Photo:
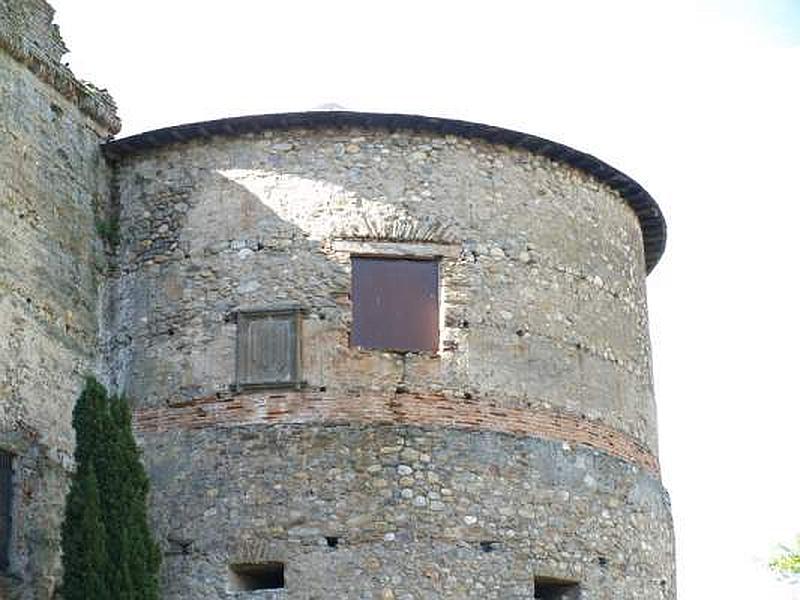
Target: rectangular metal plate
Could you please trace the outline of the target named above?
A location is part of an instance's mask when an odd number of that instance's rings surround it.
[[[353,318],[351,341],[352,346],[370,349],[383,349],[399,351],[437,351],[439,343],[439,270],[437,261],[392,258],[352,257],[352,292]]]

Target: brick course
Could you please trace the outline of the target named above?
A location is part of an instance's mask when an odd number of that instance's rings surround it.
[[[658,459],[633,438],[598,421],[568,413],[562,410],[499,408],[485,401],[453,398],[440,394],[398,394],[389,396],[367,395],[334,397],[312,392],[289,392],[280,394],[251,394],[222,399],[215,396],[200,398],[164,408],[139,409],[134,413],[137,434],[261,424],[339,424],[343,423],[409,425],[481,430],[533,436],[587,446],[633,463],[657,477],[659,473]]]

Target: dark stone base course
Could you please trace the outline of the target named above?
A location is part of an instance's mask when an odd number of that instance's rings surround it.
[[[499,433],[395,426],[255,426],[140,434],[140,440],[153,482],[151,517],[166,552],[163,571],[164,598],[285,598],[290,599],[533,598],[534,578],[580,582],[582,599],[674,599],[672,571],[673,542],[668,497],[658,481],[642,469],[601,452],[551,441]],[[285,565],[285,589],[231,593],[229,565],[280,562]]]

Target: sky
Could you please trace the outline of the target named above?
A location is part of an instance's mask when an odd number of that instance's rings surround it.
[[[800,535],[800,393],[798,387],[800,328],[796,228],[800,213],[796,175],[800,170],[800,0],[540,1],[445,2],[257,1],[50,0],[71,53],[64,58],[77,75],[111,91],[119,106],[124,135],[168,125],[237,115],[306,110],[332,102],[352,110],[425,114],[483,122],[550,138],[598,156],[638,180],[660,204],[669,225],[665,256],[647,280],[663,480],[672,497],[680,600],[718,598],[800,599],[800,588],[778,581],[764,566],[778,545]]]

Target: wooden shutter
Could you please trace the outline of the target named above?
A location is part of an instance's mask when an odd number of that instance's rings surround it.
[[[0,569],[6,569],[9,564],[9,558],[11,538],[12,512],[12,455],[6,452],[0,451]]]
[[[355,347],[404,351],[437,351],[439,342],[439,277],[437,261],[387,258],[352,257],[352,286],[353,322],[350,343]]]
[[[299,329],[301,310],[294,309],[272,311],[264,310],[239,312],[237,318],[237,365],[236,386],[240,389],[251,387],[285,387],[299,384],[300,356],[300,340]]]

